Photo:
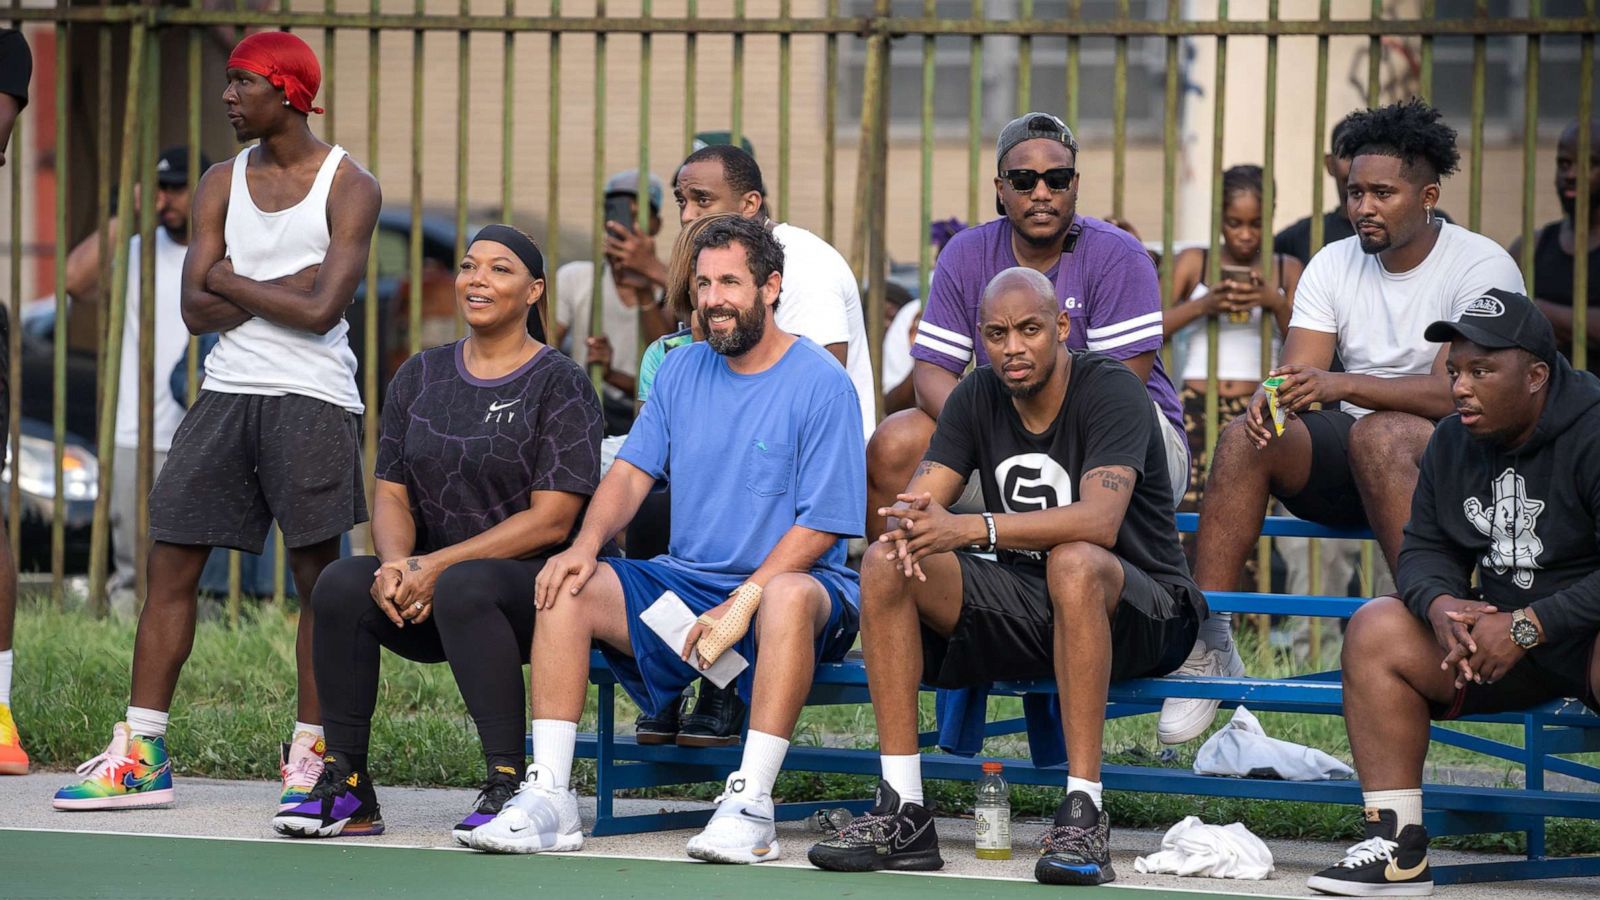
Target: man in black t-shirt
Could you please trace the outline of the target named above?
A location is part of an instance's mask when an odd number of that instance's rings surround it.
[[[0,522],[0,774],[27,774],[29,760],[22,747],[9,710],[12,664],[12,636],[15,612],[16,574],[3,524]],[[32,68],[31,52],[21,33],[11,29],[0,29],[0,167],[4,167],[15,120],[29,100],[28,91]],[[0,441],[9,440],[9,319],[4,305],[0,303]]]
[[[1109,681],[1167,674],[1182,664],[1207,608],[1190,575],[1177,536],[1160,425],[1139,376],[1109,355],[1065,349],[1071,319],[1058,308],[1052,283],[1033,269],[1011,268],[994,277],[983,293],[978,332],[991,361],[956,385],[941,413],[925,459],[894,508],[879,510],[892,528],[867,555],[862,568],[863,643],[882,755],[883,777],[872,812],[811,849],[812,864],[833,870],[934,869],[943,866],[930,813],[923,806],[917,733],[918,681],[945,688],[973,687],[996,681],[1055,677],[1069,760],[1067,791],[1034,874],[1045,884],[1100,884],[1114,879],[1108,855],[1109,820],[1101,810],[1100,756]],[[974,470],[982,481],[987,512],[964,516],[948,512]],[[997,552],[993,561],[973,552]]]

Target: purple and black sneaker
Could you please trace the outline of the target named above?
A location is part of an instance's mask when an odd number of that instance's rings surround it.
[[[384,830],[380,807],[367,773],[352,771],[349,765],[331,755],[326,758],[324,770],[304,802],[278,813],[273,819],[273,828],[279,834],[291,837],[318,838],[345,836],[369,836],[382,834]]]
[[[452,834],[456,842],[462,846],[469,846],[471,831],[491,821],[498,815],[506,803],[517,791],[522,780],[515,768],[503,765],[495,765],[480,791],[472,811],[452,829]]]

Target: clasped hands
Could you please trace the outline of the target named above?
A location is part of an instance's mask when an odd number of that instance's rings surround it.
[[[434,589],[439,575],[444,567],[431,555],[410,556],[382,563],[375,572],[370,594],[378,607],[397,628],[404,628],[406,623],[421,624],[431,616],[434,603]]]
[[[1459,690],[1470,684],[1491,684],[1505,676],[1523,657],[1526,651],[1515,643],[1511,634],[1512,616],[1487,603],[1441,595],[1428,608],[1428,621],[1440,646],[1447,652],[1440,669],[1455,672],[1455,687]]]
[[[879,542],[893,544],[888,558],[899,562],[903,575],[927,581],[919,563],[925,557],[987,542],[988,529],[980,515],[956,515],[932,500],[931,493],[911,494],[903,493],[896,496],[896,506],[879,508],[878,514],[890,520],[891,529],[879,537]]]

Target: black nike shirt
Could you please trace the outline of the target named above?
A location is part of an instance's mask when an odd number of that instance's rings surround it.
[[[1069,505],[1078,498],[1082,473],[1104,466],[1124,466],[1135,471],[1135,488],[1112,551],[1159,582],[1195,591],[1179,541],[1172,506],[1172,492],[1156,410],[1139,378],[1119,360],[1091,351],[1070,351],[1071,370],[1062,408],[1047,430],[1037,435],[1026,429],[999,377],[988,365],[974,370],[957,385],[945,403],[925,458],[965,475],[979,472],[987,509],[994,513],[1024,513]],[[1046,556],[1041,552],[1002,550],[997,554],[1002,563],[1042,567]]]

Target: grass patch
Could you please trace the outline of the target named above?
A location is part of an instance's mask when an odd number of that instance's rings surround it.
[[[269,604],[247,606],[236,629],[221,621],[202,621],[172,709],[171,740],[178,775],[250,779],[277,778],[277,742],[287,739],[294,712],[294,610]],[[97,620],[24,597],[17,624],[13,708],[28,749],[38,768],[69,769],[101,751],[126,707],[134,624]],[[476,787],[482,779],[482,759],[474,729],[448,667],[416,664],[386,653],[373,729],[371,771],[379,785]],[[1348,806],[1194,797],[1118,791],[1107,795],[1108,809],[1118,826],[1165,828],[1188,814],[1214,822],[1241,821],[1260,836],[1283,839],[1355,840],[1360,828]],[[875,748],[875,726],[869,706],[810,707],[803,712],[794,740],[798,744]],[[1199,740],[1170,753],[1156,742],[1153,715],[1108,722],[1105,740],[1109,762],[1189,768]],[[1261,721],[1271,735],[1320,748],[1349,762],[1350,757],[1342,719],[1332,716],[1260,713]],[[870,796],[875,778],[786,772],[774,792],[786,800],[847,800]],[[1430,780],[1500,781],[1510,773],[1508,766],[1456,748],[1435,744],[1429,755]],[[1551,854],[1561,855],[1600,847],[1600,821],[1553,820],[1548,835]],[[1013,786],[1012,808],[1017,816],[1050,816],[1060,798],[1059,789]],[[929,801],[945,813],[970,813],[974,786],[968,782],[929,782]],[[1280,653],[1263,666],[1246,632],[1240,639],[1253,673],[1287,677],[1305,669]],[[1521,848],[1521,834],[1450,839],[1448,846],[1505,851]],[[642,792],[641,796],[711,799],[721,786],[703,783]],[[1522,732],[1515,726],[1473,723],[1452,726],[1519,746]],[[984,752],[996,758],[1027,757],[1026,739],[1017,736],[990,739]],[[991,718],[1011,718],[1022,713],[1019,699],[991,700]],[[593,763],[579,760],[575,778],[581,791],[593,791]],[[923,695],[921,728],[933,728],[933,697]],[[617,721],[630,724],[636,711],[625,697],[619,703]],[[595,713],[594,688],[581,728],[592,731]],[[1600,765],[1600,754],[1585,754],[1577,759]]]

